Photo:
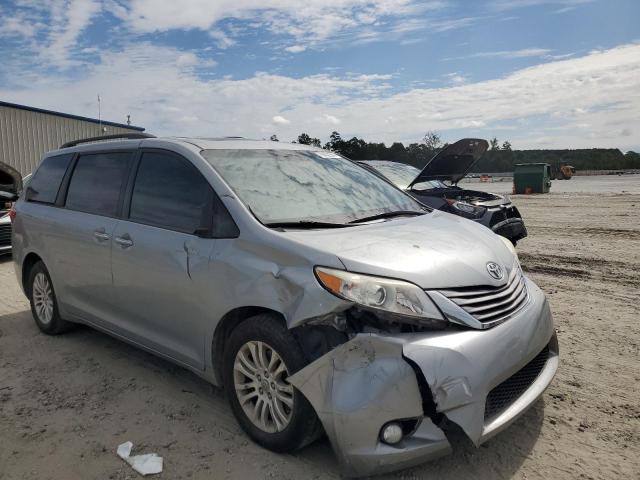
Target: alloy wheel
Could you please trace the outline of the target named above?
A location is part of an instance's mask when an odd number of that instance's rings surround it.
[[[48,325],[53,319],[54,308],[53,291],[48,277],[44,273],[40,272],[35,275],[33,283],[32,294],[36,313],[39,321],[43,324]]]
[[[274,433],[283,431],[291,421],[294,403],[294,390],[287,380],[289,373],[287,367],[282,359],[274,349],[264,342],[258,341],[249,341],[240,348],[235,357],[233,374],[236,396],[244,412],[250,421],[259,429],[268,433]]]

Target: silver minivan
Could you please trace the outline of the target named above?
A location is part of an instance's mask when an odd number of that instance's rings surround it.
[[[347,475],[359,476],[411,466],[451,451],[447,433],[454,423],[478,446],[506,427],[531,406],[550,383],[558,367],[558,346],[548,303],[539,288],[523,274],[511,242],[472,221],[428,208],[361,166],[330,151],[303,145],[239,139],[151,138],[137,134],[130,138],[73,142],[47,154],[13,208],[13,251],[17,276],[30,302],[35,322],[45,334],[60,334],[76,322],[89,325],[183,366],[225,389],[233,412],[243,429],[258,443],[279,453],[299,449],[325,433]]]

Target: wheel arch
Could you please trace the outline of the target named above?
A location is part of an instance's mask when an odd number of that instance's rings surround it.
[[[22,263],[22,279],[21,277],[23,290],[27,296],[29,291],[28,280],[29,273],[35,264],[43,261],[41,257],[37,254],[33,252],[29,252],[25,257]]]
[[[283,326],[287,326],[284,315],[280,312],[269,308],[258,306],[246,306],[235,308],[225,314],[218,323],[213,334],[211,345],[211,364],[215,383],[222,386],[222,365],[225,343],[232,331],[243,322],[250,318],[260,314],[268,313],[272,314],[282,322]]]

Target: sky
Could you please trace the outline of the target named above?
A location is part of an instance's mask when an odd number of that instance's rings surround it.
[[[283,141],[292,141],[303,131],[326,142],[332,131],[377,142],[419,142],[427,131],[437,131],[446,142],[465,137],[494,138],[510,141],[515,149],[604,147],[640,151],[640,1],[636,0],[193,0],[168,1],[146,0],[0,0],[0,100],[97,118],[100,94],[102,119],[123,123],[130,114],[132,122],[157,135],[270,137],[274,133]]]

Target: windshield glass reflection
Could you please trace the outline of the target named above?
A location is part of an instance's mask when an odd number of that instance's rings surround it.
[[[202,154],[261,222],[268,223],[306,221],[345,222],[380,213],[398,211],[411,211],[424,212],[423,207],[410,197],[362,167],[331,152],[326,151],[264,150],[203,150]]]

